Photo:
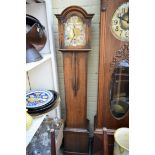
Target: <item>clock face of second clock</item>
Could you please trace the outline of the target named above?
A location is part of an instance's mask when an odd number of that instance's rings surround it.
[[[115,38],[117,38],[119,40],[124,41],[128,41],[129,39],[129,3],[127,2],[122,4],[121,4],[116,10],[113,15],[112,17],[111,24],[111,31]]]
[[[86,42],[86,37],[85,33],[86,29],[86,25],[85,24],[80,17],[76,16],[70,16],[72,17],[68,18],[64,25],[64,45],[66,46],[70,46],[74,47],[79,46],[85,46]]]

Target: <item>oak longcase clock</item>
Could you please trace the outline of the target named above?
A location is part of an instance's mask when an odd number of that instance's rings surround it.
[[[66,118],[64,132],[64,154],[74,154],[79,155],[81,154],[88,155],[89,135],[88,125],[89,121],[87,119],[87,53],[91,50],[90,43],[91,38],[90,35],[91,30],[90,28],[91,24],[91,20],[94,14],[88,14],[85,10],[80,7],[76,6],[72,6],[67,8],[60,14],[55,14],[58,20],[59,36],[59,44],[60,48],[59,50],[63,53],[64,75],[65,98],[66,108]]]
[[[101,0],[100,25],[100,51],[99,62],[98,93],[97,112],[95,118],[94,142],[93,151],[93,155],[101,155],[104,151],[104,155],[113,155],[113,134],[116,129],[122,127],[129,127],[129,4],[128,0]]]

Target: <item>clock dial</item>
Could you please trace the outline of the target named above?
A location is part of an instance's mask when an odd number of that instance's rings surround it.
[[[85,23],[83,23],[82,19],[80,17],[76,16],[72,16],[65,22],[64,27],[64,40],[65,46],[84,46],[86,44],[86,40],[85,31],[86,27]]]
[[[111,31],[114,36],[118,39],[122,41],[128,41],[129,39],[129,3],[127,2],[122,4],[121,4],[114,13],[112,17],[111,24]]]

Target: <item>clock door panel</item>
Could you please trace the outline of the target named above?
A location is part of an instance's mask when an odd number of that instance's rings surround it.
[[[113,116],[114,117],[117,119],[120,119],[126,115],[129,109],[129,68],[128,61],[126,60],[121,60],[115,67],[113,72],[112,75],[110,85],[110,109]]]

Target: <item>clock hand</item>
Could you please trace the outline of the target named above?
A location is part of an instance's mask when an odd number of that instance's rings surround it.
[[[122,17],[117,17],[120,19],[127,22],[128,24],[129,22],[129,20],[127,20]]]
[[[70,44],[71,44],[75,36],[75,31],[74,33],[75,24],[74,27],[72,31],[73,31],[73,36],[70,42]]]
[[[70,42],[70,44],[71,44],[75,36],[75,34],[74,34]]]
[[[128,17],[129,15],[129,6],[127,11]]]

